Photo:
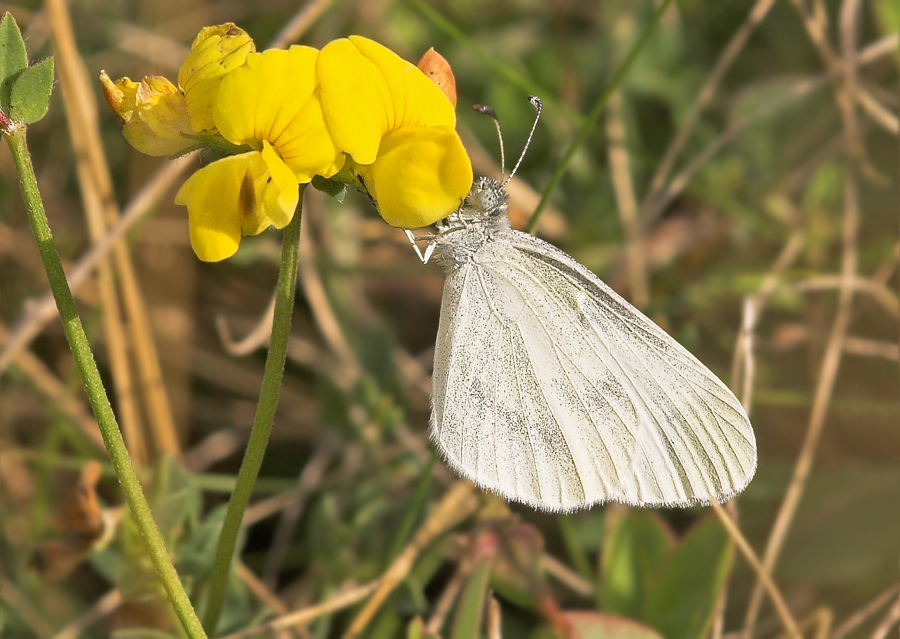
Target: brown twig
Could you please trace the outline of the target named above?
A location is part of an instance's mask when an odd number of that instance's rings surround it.
[[[804,245],[804,234],[798,230],[793,232],[774,263],[766,275],[756,293],[745,298],[744,310],[741,329],[737,338],[731,371],[732,389],[736,391],[740,381],[742,406],[748,413],[752,404],[753,372],[753,336],[755,329],[771,295],[777,289],[780,277],[798,257]]]
[[[66,388],[62,381],[51,371],[41,359],[37,357],[28,349],[23,349],[16,358],[14,364],[19,371],[27,377],[29,382],[41,393],[50,400],[53,406],[59,410],[77,426],[94,446],[100,451],[106,454],[106,449],[96,421],[86,404],[73,396],[70,390]],[[7,336],[6,328],[0,325],[0,343],[4,342]]]
[[[831,639],[844,639],[861,625],[867,621],[886,605],[897,598],[900,593],[900,586],[893,585],[851,615],[832,632]]]
[[[90,146],[98,141],[90,135],[90,121],[96,118],[96,105],[85,89],[88,85],[87,74],[77,50],[67,10],[58,0],[51,0],[46,4],[56,56],[56,63],[75,159],[83,205],[92,242],[97,243],[105,233],[106,225],[103,199],[98,187],[98,181],[92,158],[98,154]],[[144,466],[149,459],[132,375],[120,302],[114,283],[112,264],[105,258],[97,266],[105,338],[117,403],[117,410],[126,444],[136,467]],[[121,243],[114,248],[116,257],[121,258]]]
[[[94,242],[99,240],[106,225],[115,223],[120,216],[109,169],[101,142],[96,107],[88,90],[92,83],[77,48],[67,8],[63,0],[48,0],[46,7],[50,20],[54,45],[57,51],[57,66],[63,91],[73,144],[76,148],[82,192],[86,194],[86,209]],[[130,344],[134,351],[155,445],[157,451],[180,455],[180,446],[162,376],[154,340],[132,261],[126,243],[120,242],[113,247],[113,258],[118,276],[122,285],[122,294],[129,321]],[[114,333],[108,336],[110,347],[120,340]]]
[[[310,222],[311,218],[321,219],[319,213],[322,203],[322,195],[310,189],[307,193],[307,214],[303,216],[299,254],[299,281],[311,310],[315,323],[330,349],[339,361],[341,376],[346,378],[345,385],[352,386],[362,374],[362,369],[353,352],[329,300],[316,264],[315,251],[315,244],[312,237]]]
[[[487,639],[502,639],[502,612],[500,604],[494,596],[492,591],[488,593],[488,604],[486,629]]]
[[[442,591],[425,626],[426,630],[435,634],[439,634],[454,603],[458,597],[464,583],[476,565],[467,554],[459,563],[455,572]]]
[[[545,553],[541,557],[541,562],[543,567],[547,574],[555,578],[558,582],[567,587],[574,592],[584,597],[591,597],[595,594],[595,589],[593,585],[579,574],[571,569],[565,564],[549,554]]]
[[[52,639],[78,639],[84,632],[89,627],[101,619],[113,613],[122,604],[122,599],[121,592],[117,589],[113,589],[101,597],[94,603],[90,609],[76,619],[54,635]]]
[[[311,494],[321,482],[324,475],[335,454],[337,447],[331,439],[325,438],[299,474],[297,482],[297,498],[282,511],[282,515],[274,534],[262,572],[262,581],[271,588],[275,587],[278,573],[282,566],[297,522],[302,514],[305,501],[305,496]]]
[[[54,633],[43,611],[38,610],[18,587],[0,573],[0,588],[5,604],[15,610],[17,614],[29,627],[39,639],[50,639]]]
[[[789,635],[797,639],[802,639],[802,635],[781,594],[771,578],[770,573],[766,570],[732,518],[721,505],[712,500],[710,504],[725,528],[750,566],[754,571],[774,605],[782,624],[787,631]]]
[[[732,37],[705,81],[680,127],[657,168],[652,179],[641,207],[641,219],[645,228],[650,209],[658,208],[655,203],[676,161],[689,137],[700,115],[711,99],[724,76],[746,44],[756,27],[760,24],[774,4],[774,0],[758,0],[747,17]]]
[[[270,339],[274,314],[276,296],[274,292],[267,307],[255,326],[241,340],[234,340],[230,331],[227,320],[224,315],[218,315],[215,320],[216,329],[221,342],[227,353],[236,356],[244,356],[267,344]]]
[[[900,599],[894,603],[894,604],[888,611],[882,620],[873,632],[870,639],[885,639],[888,635],[893,627],[900,621]]]
[[[319,604],[296,611],[246,630],[228,635],[219,639],[246,639],[252,637],[258,637],[268,631],[277,631],[307,623],[319,617],[350,607],[371,594],[379,585],[378,580],[368,584],[349,589],[339,593]]]
[[[852,284],[857,278],[857,236],[859,221],[859,205],[854,160],[861,157],[854,104],[849,98],[852,94],[854,74],[844,74],[843,79],[846,84],[837,84],[842,78],[834,77],[836,99],[843,123],[846,159],[844,170],[844,208],[842,230],[841,285],[837,310],[823,357],[806,434],[788,487],[770,534],[764,555],[763,565],[767,574],[772,573],[802,496],[813,464],[819,439],[823,429],[844,349],[843,345],[851,317],[855,288]],[[844,67],[846,71],[853,65],[857,6],[855,0],[846,0],[841,12],[842,50],[845,56]],[[748,639],[752,636],[762,598],[762,584],[758,581],[752,593],[745,618],[743,637]],[[809,27],[811,38],[816,39],[815,27]],[[823,54],[826,64],[830,64]]]
[[[626,259],[631,302],[639,309],[644,308],[649,300],[647,277],[647,266],[644,256],[642,244],[642,234],[638,219],[637,201],[632,180],[629,156],[626,145],[626,132],[622,116],[622,92],[620,88],[612,94],[607,106],[606,129],[609,141],[608,150],[613,186],[618,206],[618,210],[626,241]]]
[[[73,292],[80,287],[114,245],[141,219],[149,212],[179,178],[192,166],[197,153],[193,152],[176,160],[164,164],[145,184],[126,207],[121,216],[100,241],[93,245],[66,275]],[[55,302],[48,291],[20,320],[11,330],[9,340],[0,353],[0,373],[9,366],[16,354],[36,337],[47,323],[57,315]],[[320,0],[312,4],[324,10],[328,4]],[[286,43],[276,38],[270,46],[280,46]],[[302,34],[294,28],[292,39],[297,38]],[[306,6],[299,11],[305,11]]]
[[[67,274],[70,287],[74,292],[83,285],[99,263],[119,240],[141,219],[148,213],[165,194],[176,180],[191,166],[195,153],[166,164],[158,171],[151,178],[132,200],[117,223],[110,228],[101,241],[97,242],[84,254]],[[14,357],[36,337],[48,322],[57,316],[57,309],[52,295],[48,292],[38,301],[31,305],[22,318],[11,328],[8,341],[0,352],[0,374],[10,364]]]
[[[673,201],[682,193],[692,178],[710,159],[750,126],[798,99],[828,85],[830,76],[826,73],[799,82],[790,87],[777,98],[759,108],[751,114],[732,125],[695,156],[665,187],[652,202],[646,203],[642,210],[641,227],[646,230]],[[854,63],[859,66],[869,64],[893,52],[897,47],[900,36],[893,34],[881,39],[862,50],[854,59]]]
[[[900,318],[900,298],[887,286],[871,278],[855,277],[848,279],[841,276],[829,275],[811,277],[806,280],[795,282],[788,287],[799,292],[819,291],[839,289],[846,286],[852,289],[855,293],[864,294],[872,298],[886,312],[894,318]]]
[[[298,10],[291,19],[282,28],[271,41],[270,48],[284,48],[298,41],[314,23],[330,6],[333,0],[311,0]]]
[[[344,635],[344,639],[353,639],[361,634],[389,596],[413,568],[416,559],[423,550],[439,536],[472,514],[478,506],[479,500],[471,483],[464,480],[460,480],[451,486],[442,499],[423,522],[410,541],[391,564],[379,581],[378,588],[355,618]]]
[[[844,339],[844,349],[846,353],[862,356],[894,360],[900,360],[900,345],[894,343],[849,336]]]

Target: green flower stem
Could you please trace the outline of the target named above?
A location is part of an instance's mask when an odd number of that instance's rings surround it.
[[[206,635],[170,559],[163,540],[142,490],[117,423],[91,351],[48,224],[26,142],[26,128],[13,125],[5,133],[18,175],[26,209],[63,326],[114,469],[124,492],[127,503],[145,542],[151,559],[187,635],[191,639],[205,639]]]
[[[536,227],[537,223],[553,192],[567,170],[570,163],[576,152],[585,140],[604,109],[606,104],[613,93],[623,80],[625,75],[655,29],[662,16],[668,8],[672,0],[663,0],[655,12],[653,17],[637,41],[603,93],[598,99],[582,125],[580,131],[570,145],[557,167],[529,221],[526,231],[532,233]]]
[[[235,488],[228,504],[209,582],[208,596],[202,624],[209,635],[214,636],[226,592],[229,572],[244,513],[261,466],[274,419],[286,358],[296,284],[303,193],[301,188],[300,198],[293,219],[284,230],[281,264],[277,286],[273,325],[258,406],[244,457],[237,476]]]

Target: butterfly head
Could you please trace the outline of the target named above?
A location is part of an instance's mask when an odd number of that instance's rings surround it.
[[[459,212],[463,218],[497,218],[506,215],[508,197],[502,185],[495,178],[481,177],[474,183],[463,203]]]

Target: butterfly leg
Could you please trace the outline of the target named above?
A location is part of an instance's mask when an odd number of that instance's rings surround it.
[[[430,242],[426,247],[424,255],[417,244],[418,239],[430,239],[430,237],[416,238],[412,231],[404,228],[404,232],[417,255],[423,264],[427,264],[434,250],[434,243]]]

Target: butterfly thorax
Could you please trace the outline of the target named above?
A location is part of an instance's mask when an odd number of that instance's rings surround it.
[[[476,180],[462,204],[456,211],[436,224],[436,233],[433,241],[435,261],[448,273],[454,270],[461,264],[472,260],[479,249],[492,239],[496,233],[510,229],[510,222],[507,213],[507,195],[498,181],[492,178],[483,177]]]

